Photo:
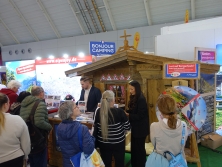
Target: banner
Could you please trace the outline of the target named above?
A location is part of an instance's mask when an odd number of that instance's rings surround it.
[[[195,63],[185,63],[177,64],[169,63],[165,63],[164,66],[164,74],[163,78],[167,79],[178,78],[189,79],[199,78],[199,64]]]
[[[36,77],[35,64],[35,60],[26,60],[24,61],[20,61],[6,62],[6,72],[7,82],[11,81],[12,80],[16,80],[20,82],[22,86],[20,87],[19,92],[24,91],[31,91],[32,86],[35,85],[36,85]]]
[[[104,55],[110,55],[115,54],[116,49],[115,48],[115,42],[111,42],[99,41],[90,41],[89,46],[90,44],[90,54],[95,56]]]
[[[54,64],[70,64],[77,63],[92,62],[92,57],[91,55],[87,55],[83,57],[75,56],[67,58],[63,58],[47,59],[35,60],[35,64],[38,65]]]

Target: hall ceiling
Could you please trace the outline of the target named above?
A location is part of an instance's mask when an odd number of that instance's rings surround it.
[[[222,16],[222,0],[0,0],[0,46],[19,44],[68,37],[78,36],[86,34],[91,34],[109,31],[127,29],[145,26],[184,21],[185,12],[188,8],[190,16],[189,19],[191,20]]]

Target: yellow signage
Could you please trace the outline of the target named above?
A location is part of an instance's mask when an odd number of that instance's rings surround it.
[[[184,22],[187,23],[189,22],[189,10],[186,10],[185,14],[185,18]]]
[[[134,36],[134,48],[137,49],[140,41],[140,36],[139,32],[136,32]]]

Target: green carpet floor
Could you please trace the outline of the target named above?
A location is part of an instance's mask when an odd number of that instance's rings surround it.
[[[222,167],[222,154],[215,152],[208,148],[204,147],[200,145],[198,146],[201,162],[201,167]],[[130,162],[131,155],[130,153],[126,153],[125,156],[125,167],[131,167]],[[195,163],[191,164],[193,163],[188,163],[188,167],[197,167],[197,165]],[[222,152],[222,146],[216,149],[217,150],[218,150]]]

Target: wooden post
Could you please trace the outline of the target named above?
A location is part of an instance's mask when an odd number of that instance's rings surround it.
[[[197,145],[196,137],[195,133],[192,133],[190,137],[190,141],[191,149],[189,149],[185,148],[186,159],[188,161],[186,162],[197,163],[197,167],[201,167],[200,156],[199,158],[199,153]]]

